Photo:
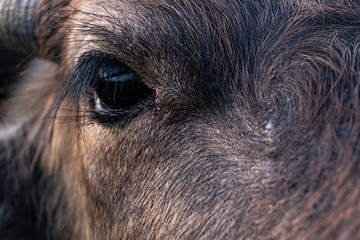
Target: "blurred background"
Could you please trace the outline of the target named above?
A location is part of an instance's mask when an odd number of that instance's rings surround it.
[[[5,98],[8,96],[9,90],[14,83],[16,83],[16,77],[20,74],[23,69],[25,64],[26,56],[21,54],[16,53],[2,48],[0,48],[0,100]]]

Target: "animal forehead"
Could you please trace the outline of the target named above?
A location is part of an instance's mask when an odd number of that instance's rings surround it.
[[[191,24],[191,21],[202,19],[206,19],[209,15],[216,14],[216,17],[225,17],[226,14],[228,19],[235,16],[228,13],[233,13],[244,10],[249,10],[248,7],[247,1],[236,1],[225,0],[221,1],[215,0],[170,0],[153,1],[133,0],[127,1],[99,0],[89,0],[87,1],[73,0],[71,4],[72,7],[82,13],[90,17],[87,13],[92,13],[93,17],[95,15],[103,16],[110,15],[116,18],[120,21],[125,19],[127,17],[136,23],[136,20],[146,21],[147,20],[160,20],[162,24],[166,24],[165,19],[170,21],[174,20]]]
[[[240,1],[227,0],[221,1],[177,0],[173,1],[147,1],[134,0],[130,1],[77,1],[73,3],[74,15],[70,20],[71,32],[67,43],[69,59],[79,59],[84,53],[96,51],[116,56],[128,66],[144,77],[144,80],[155,81],[154,86],[174,83],[174,86],[166,86],[172,89],[185,87],[190,89],[193,82],[199,83],[198,79],[206,79],[211,84],[211,79],[233,78],[224,75],[233,72],[233,66],[240,66],[239,62],[245,59],[241,56],[248,43],[248,35],[242,32],[248,30],[241,26],[245,21],[247,11],[253,11],[248,6]]]
[[[104,45],[118,45],[112,47],[124,50],[140,46],[142,51],[147,51],[147,53],[162,51],[163,56],[168,52],[174,53],[180,50],[188,53],[192,55],[202,55],[198,51],[203,50],[207,50],[208,54],[212,50],[222,50],[228,53],[234,50],[231,45],[237,43],[236,35],[242,29],[240,25],[244,17],[243,12],[247,11],[246,6],[236,1],[194,1],[190,0],[162,1],[77,1],[72,4],[76,10],[74,16],[72,35],[74,42],[85,41],[92,44],[91,48],[94,47],[96,40],[100,40],[103,45],[101,47],[103,51]],[[87,32],[85,39],[78,31]],[[144,52],[140,53],[145,56]]]

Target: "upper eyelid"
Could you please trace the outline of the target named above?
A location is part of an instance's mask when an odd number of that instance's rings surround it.
[[[88,89],[90,85],[95,84],[102,78],[100,77],[107,77],[100,75],[101,69],[105,69],[109,67],[118,66],[119,68],[123,68],[122,72],[123,71],[129,75],[130,73],[134,77],[139,78],[143,80],[141,76],[130,67],[123,63],[117,58],[111,55],[95,52],[89,52],[84,54],[78,59],[78,63],[75,67],[74,73],[77,72],[77,76],[75,80],[75,84],[77,84],[88,85],[87,88]],[[122,75],[116,75],[117,78]],[[86,83],[83,82],[88,82]]]
[[[123,66],[127,68],[132,71],[135,75],[143,80],[145,84],[152,88],[155,88],[151,85],[147,84],[148,83],[147,79],[148,79],[146,75],[142,74],[141,69],[139,70],[136,66],[136,69],[135,69],[125,61],[118,56],[116,55],[103,52],[99,51],[87,51],[82,54],[77,60],[77,65],[76,63],[75,68],[88,63],[85,62],[93,59],[103,63],[109,62],[114,61],[112,62],[116,62],[120,65],[118,66]],[[94,69],[94,73],[100,69]]]
[[[122,64],[123,60],[118,57],[118,56],[107,53],[105,53],[98,51],[87,51],[83,53],[76,59],[76,65],[81,64],[82,64],[82,61],[86,59],[91,59],[91,58],[100,60],[113,61],[117,61]]]

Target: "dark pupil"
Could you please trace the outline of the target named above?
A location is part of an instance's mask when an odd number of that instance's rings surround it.
[[[129,107],[137,103],[150,94],[150,90],[132,70],[124,66],[111,65],[101,68],[99,71],[99,78],[95,87],[96,92],[98,96],[101,101],[107,108],[112,109],[116,109]]]

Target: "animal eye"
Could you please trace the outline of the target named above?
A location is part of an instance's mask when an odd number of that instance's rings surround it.
[[[108,110],[113,111],[130,107],[141,101],[151,93],[151,90],[146,86],[138,75],[133,71],[129,68],[117,62],[113,63],[107,64],[100,68],[98,72],[97,80],[94,87],[98,100],[101,103],[102,107]]]

